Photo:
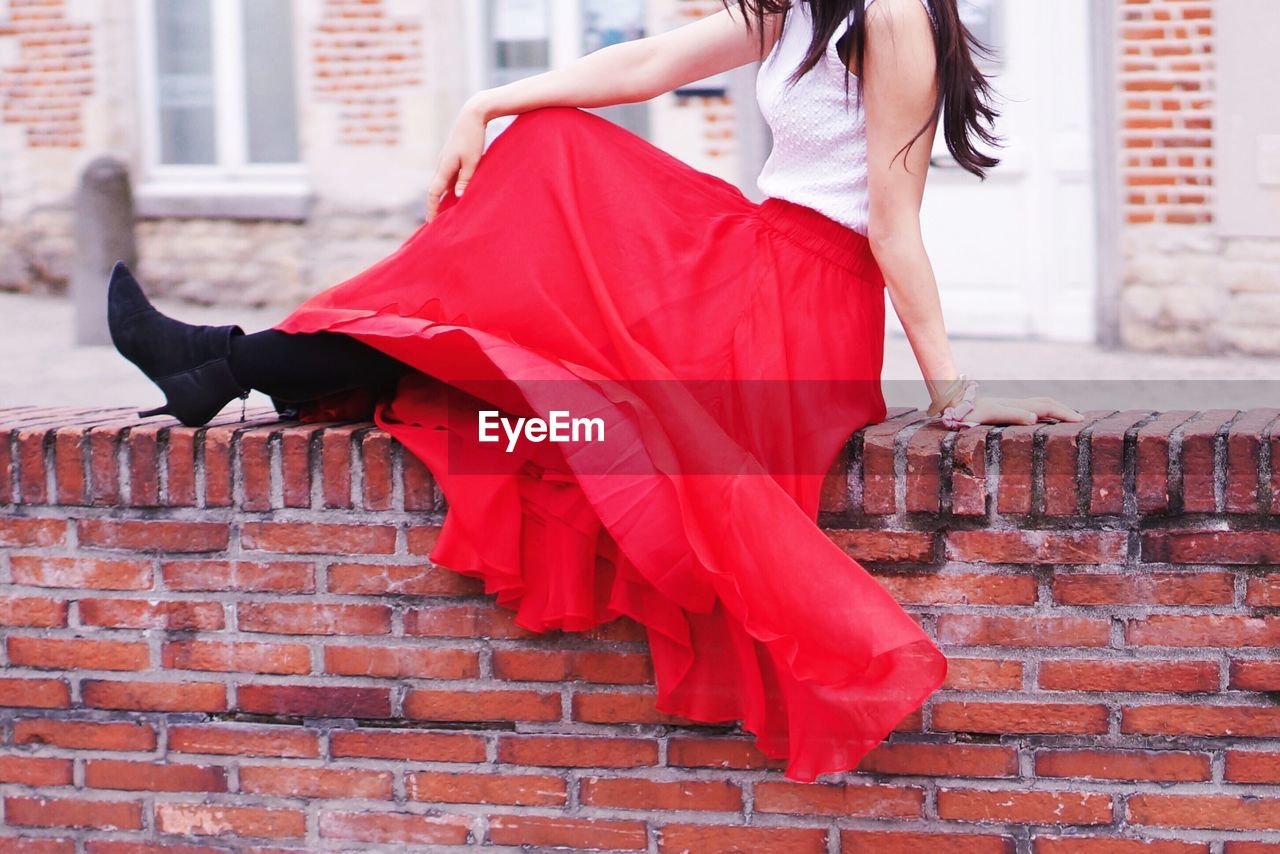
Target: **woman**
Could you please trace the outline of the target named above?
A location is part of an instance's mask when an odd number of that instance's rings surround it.
[[[880,388],[886,288],[921,367],[935,414],[949,426],[1081,419],[1079,413],[1051,399],[981,398],[952,361],[918,218],[931,146],[939,118],[955,160],[977,175],[996,163],[973,147],[994,115],[954,0],[739,0],[722,11],[666,33],[597,51],[561,69],[477,93],[466,103],[444,146],[423,224],[396,252],[351,279],[310,298],[274,327],[248,336],[237,326],[188,326],[155,312],[122,265],[113,274],[109,316],[116,345],[166,391],[166,406],[147,411],[200,425],[252,387],[304,418],[371,416],[434,471],[450,506],[432,561],[480,578],[526,629],[584,630],[625,614],[647,627],[660,710],[704,722],[738,721],[795,781],[850,769],[943,682],[946,661],[925,633],[857,563],[832,544],[815,524],[823,476],[850,432],[887,415]],[[774,150],[760,177],[763,204],[581,108],[636,102],[757,59],[759,103],[774,132]],[[600,426],[600,433],[545,441],[557,411]],[[512,113],[516,121],[481,155],[487,121]]]

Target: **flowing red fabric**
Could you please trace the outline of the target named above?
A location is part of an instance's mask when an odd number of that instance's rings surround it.
[[[287,332],[341,331],[414,366],[390,395],[371,401],[373,419],[432,469],[450,506],[431,561],[476,578],[529,630],[586,630],[625,614],[647,628],[659,710],[703,723],[740,722],[767,756],[786,760],[786,777],[799,781],[850,769],[942,683],[947,662],[921,628],[864,569],[827,538],[816,523],[823,476],[852,431],[887,415],[879,384],[884,340],[884,282],[864,237],[811,209],[774,199],[755,204],[729,183],[684,163],[630,132],[583,110],[555,106],[522,114],[487,149],[464,196],[446,194],[436,219],[419,227],[398,250],[365,271],[310,298],[273,328]],[[522,442],[517,450],[480,440],[476,422],[484,409],[533,417],[564,411],[603,418],[608,441]],[[302,408],[303,419],[334,415],[333,400]],[[353,392],[347,402],[371,403]]]

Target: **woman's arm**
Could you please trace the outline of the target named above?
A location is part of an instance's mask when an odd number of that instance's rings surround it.
[[[931,21],[920,0],[878,0],[867,9],[867,39],[862,74],[868,145],[869,242],[885,278],[887,290],[932,396],[935,400],[959,375],[946,333],[936,279],[922,240],[920,212],[936,126],[937,68]],[[971,419],[987,423],[1033,423],[1045,416],[1065,420],[1080,420],[1079,413],[1048,398],[1006,399],[980,397]],[[902,149],[931,115],[931,127],[903,154]]]
[[[644,101],[688,83],[764,58],[776,39],[780,15],[766,16],[763,53],[756,28],[748,31],[747,22],[734,6],[663,33],[602,48],[561,67],[474,94],[467,100],[444,147],[428,196],[428,222],[435,216],[441,196],[452,186],[460,197],[473,174],[483,149],[485,124],[495,118],[549,106],[599,107]]]

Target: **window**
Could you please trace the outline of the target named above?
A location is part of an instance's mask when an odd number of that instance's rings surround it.
[[[546,71],[608,45],[643,37],[645,33],[645,0],[485,0],[482,27],[484,35],[484,62],[482,86],[492,87]],[[646,137],[649,129],[647,104],[624,104],[592,111]],[[495,122],[499,131],[506,123]]]
[[[260,182],[299,177],[299,146],[295,78],[292,0],[137,0],[141,12],[143,117],[148,178],[160,181]]]

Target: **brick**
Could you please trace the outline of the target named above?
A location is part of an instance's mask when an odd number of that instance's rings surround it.
[[[304,685],[244,684],[237,688],[237,708],[242,711],[276,715],[288,715],[310,717],[355,718],[381,718],[390,716],[390,687],[353,687],[333,685]]]
[[[116,506],[121,500],[121,483],[118,452],[124,428],[115,426],[92,427],[87,435],[89,446],[89,493],[90,503],[96,506]]]
[[[72,558],[15,554],[9,559],[12,583],[41,587],[116,590],[149,590],[153,585],[152,566],[150,561],[133,559],[107,560],[88,558]]]
[[[1021,791],[1003,790],[997,791],[939,788],[937,806],[939,818],[966,821],[988,821],[1029,824],[1096,825],[1112,823],[1113,819],[1112,797],[1108,794],[1064,791]]]
[[[9,664],[41,669],[64,670],[108,670],[125,671],[146,669],[149,665],[149,646],[143,642],[103,640],[80,638],[47,638],[27,636],[11,636],[5,640]]]
[[[432,762],[482,763],[486,756],[485,739],[480,735],[467,733],[406,731],[402,730],[371,730],[367,729],[335,730],[330,732],[330,752],[333,757],[350,757],[386,759],[401,761]]]
[[[1094,424],[1089,434],[1091,479],[1091,492],[1088,498],[1089,513],[1095,515],[1124,513],[1124,448],[1126,432],[1152,414],[1150,410],[1125,410],[1103,418]]]
[[[602,691],[597,692],[578,691],[572,698],[572,720],[590,723],[677,724],[694,723],[678,715],[664,713],[656,708],[656,695],[652,693],[629,693]]]
[[[498,737],[497,761],[506,764],[529,766],[598,768],[634,768],[656,765],[658,758],[657,742],[649,739],[633,738],[606,738],[579,736],[560,736],[515,735]],[[678,740],[672,739],[668,744],[669,764],[676,765],[685,764],[670,759]]]
[[[238,756],[262,756],[304,758],[317,758],[320,754],[320,739],[316,731],[288,725],[266,725],[233,723],[224,725],[216,724],[183,725],[171,723],[168,728],[168,748],[171,753],[190,753]]]
[[[1029,574],[970,573],[942,574],[877,574],[873,577],[901,603],[925,605],[1027,605],[1036,602],[1038,585],[1036,578]]]
[[[857,767],[859,771],[879,774],[942,777],[955,776],[989,778],[1018,776],[1018,758],[1016,748],[993,745],[882,743],[870,751]]]
[[[1246,589],[1246,603],[1251,606],[1275,608],[1280,607],[1280,574],[1274,574],[1259,578],[1248,578]]]
[[[76,525],[79,546],[83,547],[148,552],[189,553],[222,551],[228,547],[230,531],[226,523],[189,521],[141,521],[102,519],[78,519]]]
[[[567,790],[565,781],[559,777],[549,775],[513,774],[419,772],[406,775],[406,791],[412,800],[431,802],[469,804],[495,804],[533,806],[564,806],[567,802]]]
[[[320,836],[326,839],[339,839],[363,842],[411,845],[464,845],[471,841],[469,816],[431,816],[415,814],[382,812],[346,812],[325,810],[320,813],[318,824]]]
[[[13,721],[13,743],[18,744],[48,745],[69,750],[112,751],[150,751],[155,749],[157,741],[155,731],[150,725],[127,722],[106,722],[35,718],[24,718]]]
[[[222,683],[182,681],[168,682],[123,681],[84,679],[81,684],[82,703],[88,707],[142,711],[168,711],[173,712],[222,711],[227,708],[225,687]]]
[[[949,657],[947,673],[943,687],[952,690],[983,691],[1017,691],[1023,684],[1023,664],[1018,661],[994,659],[961,658]]]
[[[481,605],[452,605],[428,608],[415,608],[404,613],[404,634],[437,637],[532,638],[535,633],[516,624],[513,613],[507,609],[485,604]]]
[[[228,792],[226,767],[219,766],[106,759],[90,759],[85,764],[84,785],[92,788],[140,791],[144,792],[155,791]]]
[[[1092,606],[1131,605],[1230,605],[1234,597],[1234,576],[1228,572],[1126,573],[1112,574],[1081,572],[1058,572],[1054,575],[1052,588],[1054,599],[1058,604]]]
[[[1172,500],[1169,477],[1169,462],[1172,433],[1181,425],[1197,414],[1192,410],[1176,410],[1162,413],[1139,429],[1137,435],[1135,465],[1135,489],[1138,512],[1146,514],[1170,510]]]
[[[987,495],[985,476],[986,472],[985,459],[986,441],[991,432],[991,427],[980,425],[960,430],[952,449],[951,496],[951,512],[957,516],[985,516]]]
[[[493,690],[478,691],[410,690],[404,698],[404,713],[406,717],[442,721],[554,721],[561,719],[561,699],[559,693]]]
[[[296,508],[306,508],[311,506],[311,474],[312,468],[310,460],[312,437],[322,429],[313,424],[287,427],[281,431],[280,448],[283,496],[285,507]]]
[[[195,435],[198,428],[172,425],[167,428],[166,449],[165,453],[166,485],[163,504],[170,507],[192,507],[196,505],[196,452]]]
[[[72,786],[72,760],[28,756],[0,755],[0,784],[9,783],[32,787],[49,786]]]
[[[934,547],[936,535],[930,532],[898,530],[827,530],[827,536],[855,560],[861,562],[932,562]]]
[[[277,561],[211,560],[196,559],[192,560],[162,560],[161,573],[166,589],[178,591],[232,591],[286,593],[312,593],[316,592],[315,577],[315,564],[309,561]]]
[[[1081,490],[1086,482],[1078,475],[1078,463],[1082,432],[1095,424],[1091,413],[1082,413],[1086,420],[1079,422],[1064,422],[1045,426],[1040,431],[1043,436],[1043,512],[1049,516],[1073,516],[1080,512]]]
[[[1243,412],[1228,428],[1226,447],[1225,485],[1223,490],[1224,510],[1228,513],[1257,513],[1265,510],[1261,503],[1262,497],[1260,486],[1262,482],[1261,452],[1264,428],[1280,415],[1280,409],[1268,408],[1256,408]]]
[[[434,550],[442,530],[442,526],[430,524],[414,524],[407,529],[406,536],[407,551],[411,555],[417,555],[428,556]]]
[[[1182,474],[1183,510],[1187,512],[1215,512],[1214,459],[1217,442],[1216,435],[1238,414],[1236,410],[1206,410],[1183,426],[1181,460]]]
[[[1220,682],[1219,664],[1214,661],[1093,660],[1067,659],[1042,661],[1039,670],[1039,684],[1042,689],[1068,691],[1125,692],[1133,691],[1181,693],[1217,692]]]
[[[239,630],[279,634],[318,635],[384,635],[390,631],[391,608],[387,605],[290,602],[267,602],[242,602],[237,604],[237,620]]]
[[[1280,784],[1280,752],[1275,752],[1240,750],[1228,750],[1226,754],[1225,772],[1224,776],[1227,781],[1238,783],[1246,783],[1270,785]]]
[[[70,692],[68,684],[62,679],[0,678],[0,707],[67,708],[70,704]]]
[[[914,432],[905,445],[905,508],[907,512],[937,513],[940,508],[940,497],[942,490],[941,462],[943,442],[952,435],[952,431],[935,422],[929,422]]]
[[[436,485],[434,479],[424,463],[405,447],[402,451],[402,482],[404,509],[411,512],[437,510],[436,493]]]
[[[57,798],[41,796],[4,796],[3,801],[5,820],[7,825],[41,827],[80,827],[101,830],[140,830],[142,826],[142,804],[137,801],[65,798]]]
[[[162,427],[156,424],[141,424],[131,427],[124,440],[126,458],[129,471],[129,505],[135,507],[156,507],[160,505],[160,454],[158,434]]]
[[[361,508],[373,511],[390,510],[392,506],[394,487],[392,463],[392,437],[380,429],[375,428],[363,432],[359,437],[362,488]]]
[[[357,769],[283,767],[277,765],[241,765],[239,770],[240,791],[246,793],[298,798],[330,798],[390,800],[392,796],[393,772]]]
[[[1034,854],[1209,854],[1208,843],[1183,842],[1174,840],[1138,839],[1124,839],[1112,837],[1053,837],[1037,836],[1034,840]]]
[[[49,547],[65,544],[69,523],[63,519],[49,519],[22,517],[0,518],[0,547]]]
[[[924,791],[915,787],[875,785],[834,785],[763,781],[756,784],[754,790],[754,808],[757,813],[783,813],[795,815],[815,815],[854,816],[870,818],[915,818],[923,815]]]
[[[269,838],[299,838],[305,835],[305,813],[301,810],[218,804],[190,804],[167,802],[157,802],[154,807],[156,828],[160,833],[183,835],[220,837],[224,835]]]
[[[940,643],[973,646],[1057,647],[1101,647],[1110,645],[1110,620],[1100,618],[1049,615],[1026,617],[1016,617],[996,615],[943,614],[938,619],[937,635]]]
[[[1231,663],[1229,681],[1230,687],[1239,690],[1262,692],[1280,692],[1280,660],[1236,660]]]
[[[822,828],[756,827],[710,824],[673,824],[664,825],[658,829],[658,851],[662,854],[827,854],[826,830]]]
[[[484,594],[483,581],[451,570],[420,563],[407,565],[385,564],[334,563],[329,565],[327,572],[328,592],[359,595],[467,596],[480,596]]]
[[[275,428],[267,428],[259,430],[247,430],[240,435],[239,450],[241,481],[241,508],[248,511],[263,511],[271,509],[272,485],[270,450],[271,438]]]
[[[40,596],[0,596],[0,625],[11,626],[53,627],[67,625],[67,602]]]
[[[740,813],[743,808],[742,792],[740,786],[727,781],[684,780],[680,781],[656,781],[637,778],[611,778],[588,777],[579,780],[579,802],[583,805],[608,808],[659,811],[689,810]]]
[[[241,527],[241,544],[245,549],[287,553],[332,554],[392,554],[395,550],[396,529],[389,525],[333,524],[296,522],[244,522]]]
[[[478,652],[460,649],[426,648],[407,646],[353,646],[325,645],[323,671],[334,674],[391,678],[467,679],[479,677],[480,672]]]
[[[1143,619],[1129,621],[1126,625],[1125,635],[1127,644],[1139,646],[1192,647],[1242,647],[1263,646],[1268,647],[1280,645],[1280,617],[1249,617],[1238,615],[1210,615],[1202,616],[1152,615]]]
[[[678,767],[704,767],[749,770],[754,769],[783,769],[787,763],[784,759],[773,759],[762,753],[756,746],[746,739],[730,738],[673,737],[668,741],[667,764]]]
[[[929,833],[925,832],[851,830],[842,830],[840,836],[842,854],[919,854],[934,851],[950,854],[1014,854],[1016,847],[1015,839],[1009,836],[968,834],[949,832]]]
[[[85,505],[88,500],[88,481],[86,469],[88,450],[88,443],[82,427],[63,427],[55,430],[54,441],[54,463],[57,504],[65,506]],[[0,436],[0,443],[7,444],[7,434]]]
[[[150,628],[189,631],[214,630],[224,628],[224,611],[221,603],[190,600],[97,599],[79,600],[80,619],[81,625],[117,628]]]
[[[356,431],[364,429],[365,425],[358,424],[329,427],[321,433],[321,476],[324,507],[334,509],[350,509],[353,505],[352,495],[353,435]]]
[[[1154,705],[1127,706],[1122,710],[1121,731],[1127,733],[1170,735],[1231,736],[1272,738],[1280,736],[1280,717],[1272,707],[1232,706],[1208,706],[1161,704]]]
[[[985,563],[1045,564],[1111,564],[1124,562],[1127,544],[1124,532],[1102,531],[1016,531],[971,530],[948,532],[946,540],[946,556],[948,560]]]
[[[488,843],[494,845],[560,847],[577,849],[642,850],[648,846],[645,822],[624,820],[548,817],[525,815],[493,815],[489,822]]]
[[[19,429],[16,434],[17,453],[19,465],[18,494],[23,504],[38,505],[46,504],[49,498],[47,483],[47,471],[45,457],[48,449],[52,448],[52,434],[46,427]]]
[[[592,650],[570,651],[513,650],[493,650],[491,664],[494,676],[499,679],[515,681],[581,681],[616,684],[647,684],[653,681],[652,667],[648,653],[618,653]]]
[[[832,465],[824,477],[819,498],[819,511],[827,513],[845,513],[851,509],[850,498],[849,471],[850,462],[848,445],[840,448]]]
[[[311,670],[309,649],[301,644],[274,644],[243,642],[182,640],[165,643],[162,648],[162,667],[173,669],[224,672],[291,674],[306,674]]]
[[[1064,777],[1105,780],[1175,782],[1209,781],[1212,775],[1209,754],[1180,751],[1157,751],[1082,749],[1078,750],[1038,750],[1035,755],[1035,775],[1042,777]]]
[[[935,704],[932,719],[933,729],[937,731],[968,732],[981,732],[999,734],[1104,734],[1108,727],[1108,709],[1102,704],[1028,702],[1006,702],[996,703],[943,701]]]
[[[1140,552],[1143,561],[1181,564],[1253,565],[1280,563],[1280,531],[1207,531],[1185,530],[1157,530],[1143,532]]]
[[[1129,797],[1127,803],[1127,819],[1136,825],[1240,831],[1271,831],[1280,828],[1280,799],[1251,796],[1211,795],[1168,795],[1136,794]]]
[[[1025,514],[1031,512],[1033,481],[1033,436],[1040,427],[1031,425],[1009,425],[1001,428],[998,434],[999,457],[1000,461],[997,482],[996,508],[1000,514]]]

